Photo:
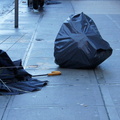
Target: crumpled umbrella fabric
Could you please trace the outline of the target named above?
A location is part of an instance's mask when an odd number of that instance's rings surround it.
[[[30,92],[41,90],[43,86],[47,85],[47,82],[49,81],[42,81],[32,78],[32,75],[25,71],[25,70],[22,65],[22,61],[21,60],[13,61],[12,61],[6,52],[2,50],[0,50],[0,95],[14,95],[21,94],[25,93]]]
[[[62,25],[59,31],[55,40],[54,51],[55,63],[64,68],[87,68],[89,69],[97,67],[100,64],[109,57],[112,53],[112,49],[107,41],[104,40],[100,34],[96,25],[92,19],[88,16],[82,12],[81,14],[71,15]]]

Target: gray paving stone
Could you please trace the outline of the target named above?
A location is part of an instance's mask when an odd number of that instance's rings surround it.
[[[45,49],[46,48],[41,48],[38,50],[32,50],[31,55],[30,53],[30,57],[44,57],[42,58],[46,57],[50,57],[53,56],[53,52],[54,52],[53,48],[49,48]]]
[[[24,95],[16,96],[12,102],[11,108],[12,107],[18,107],[22,108],[38,106],[47,106],[77,106],[75,105],[82,106],[94,106],[98,105],[99,106],[103,106],[103,101],[102,101],[100,93],[96,85],[92,85],[86,84],[87,85],[81,84],[77,85],[67,84],[69,85],[64,85],[60,84],[62,85],[50,85],[41,91]],[[19,102],[16,101],[20,100],[19,101]]]
[[[10,43],[8,44],[0,44],[0,49],[2,49],[2,50],[6,51],[14,44]]]
[[[120,104],[120,95],[119,97],[120,88],[119,90],[120,86],[119,84],[113,84],[111,85],[107,85],[108,88],[112,99],[113,99],[113,102],[117,108]]]
[[[0,118],[1,120],[4,112],[4,108],[0,108]]]
[[[100,107],[100,112],[100,113],[99,113],[97,106],[92,106],[88,107],[84,106],[79,106],[71,107],[73,106],[63,107],[65,106],[54,107],[48,106],[50,107],[40,107],[40,108],[36,106],[36,107],[21,109],[23,108],[14,108],[9,110],[8,112],[8,116],[4,116],[3,120],[10,120],[8,119],[17,120],[15,119],[19,120],[23,119],[27,120],[27,119],[31,120],[35,119],[34,120],[42,119],[40,120],[51,120],[55,119],[59,120],[63,119],[61,120],[67,120],[67,119],[71,120],[75,119],[78,120],[80,119],[85,120],[89,120],[89,118],[93,120],[98,120],[103,119],[108,120],[107,115],[106,117],[105,111],[103,107]],[[99,114],[100,114],[101,112],[102,114],[102,116],[99,116]]]
[[[120,10],[119,6],[120,2],[120,1],[115,1],[117,0],[112,1],[114,0],[110,1],[99,1],[95,0],[97,1],[72,1],[73,6],[75,11],[75,13],[77,13],[81,12],[81,11],[86,13],[87,14],[93,14],[91,13],[98,14],[120,14],[119,10]],[[90,6],[88,7],[86,9],[86,6]]]
[[[34,48],[34,50],[38,50],[38,51],[42,48],[47,49],[45,48],[50,48],[54,49],[54,41],[52,40],[53,41],[47,40],[45,40],[40,37],[37,37],[35,40],[35,42],[33,46]]]
[[[0,109],[3,108],[5,108],[6,107],[8,102],[10,98],[10,96],[0,96]]]

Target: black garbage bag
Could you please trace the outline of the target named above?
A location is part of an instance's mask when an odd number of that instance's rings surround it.
[[[0,95],[15,95],[29,92],[41,90],[43,86],[47,85],[47,82],[49,81],[42,81],[32,78],[32,75],[30,74],[26,71],[25,70],[22,65],[22,61],[21,60],[13,61],[12,61],[5,51],[1,50],[0,51]]]
[[[62,25],[55,40],[54,52],[55,62],[57,64],[61,67],[68,68],[94,68],[97,66],[109,57],[112,53],[112,49],[109,44],[109,43],[104,40],[100,34],[93,20],[89,17],[83,13],[79,14],[70,16]]]

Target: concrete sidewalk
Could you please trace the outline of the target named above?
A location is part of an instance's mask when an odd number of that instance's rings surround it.
[[[13,60],[22,59],[24,67],[29,73],[33,74],[37,74],[48,73],[55,70],[60,70],[63,74],[60,76],[46,77],[38,77],[38,79],[43,80],[48,80],[49,84],[40,91],[20,95],[12,96],[0,96],[0,119],[3,120],[120,120],[120,80],[119,82],[120,74],[119,75],[120,67],[119,59],[120,45],[120,4],[120,0],[92,0],[94,1],[86,0],[60,0],[61,4],[45,5],[43,10],[37,13],[34,13],[33,10],[27,7],[27,3],[20,2],[19,17],[19,28],[17,29],[14,28],[14,11],[9,14],[5,19],[0,21],[0,48],[6,51]],[[97,26],[103,38],[110,43],[111,47],[113,48],[113,52],[112,56],[105,61],[99,66],[95,69],[91,70],[71,69],[63,69],[58,67],[54,62],[54,58],[53,54],[54,50],[54,41],[63,21],[67,19],[69,15],[76,13],[80,13],[83,12],[88,15],[93,19]]]

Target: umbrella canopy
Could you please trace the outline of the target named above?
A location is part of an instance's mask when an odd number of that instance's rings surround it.
[[[1,50],[0,51],[0,95],[15,95],[24,93],[29,92],[41,90],[42,87],[46,85],[48,81],[42,81],[35,79],[33,79],[31,74],[30,74],[26,71],[25,70],[22,65],[22,60],[12,61],[5,51]]]

